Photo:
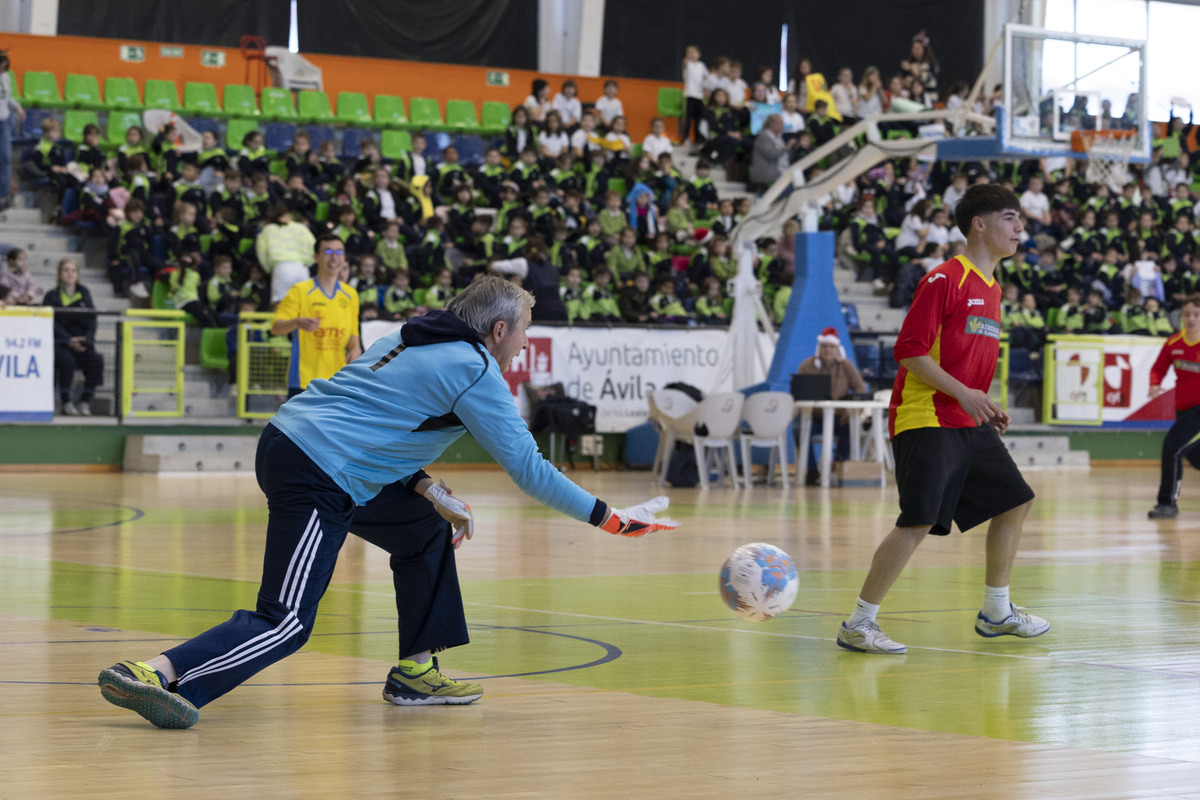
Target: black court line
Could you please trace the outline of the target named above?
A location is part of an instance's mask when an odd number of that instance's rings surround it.
[[[23,538],[93,531],[134,522],[143,518],[146,513],[143,509],[126,505],[95,500],[91,502],[108,507],[132,512],[132,516],[106,523],[75,528],[57,529],[40,532],[16,533],[0,533],[0,538],[7,539]],[[60,509],[60,511],[87,511],[86,507],[79,509]]]

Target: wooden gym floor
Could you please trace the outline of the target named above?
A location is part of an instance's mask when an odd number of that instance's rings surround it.
[[[206,708],[192,730],[167,732],[103,701],[94,683],[99,670],[119,660],[146,658],[254,603],[266,511],[253,478],[95,474],[4,475],[0,506],[0,798],[118,797],[227,798],[389,797],[612,798],[844,797],[919,798],[1200,798],[1200,498],[1189,474],[1178,522],[1148,522],[1158,474],[1156,468],[1028,475],[1038,493],[1013,581],[1014,600],[1051,619],[1054,629],[1036,641],[979,639],[971,627],[982,596],[982,530],[925,543],[887,600],[880,623],[910,650],[905,657],[854,655],[833,646],[837,626],[853,603],[871,554],[896,514],[894,489],[668,490],[681,530],[633,541],[607,535],[533,504],[497,471],[452,471],[443,476],[475,509],[478,533],[458,554],[474,642],[440,658],[450,675],[479,678],[487,693],[474,706],[403,708],[384,703],[379,693],[394,653],[394,609],[386,556],[351,536],[307,647]],[[793,610],[769,623],[744,623],[723,609],[716,589],[718,568],[729,550],[751,540],[776,543],[794,556],[801,568],[801,592]],[[604,498],[623,506],[654,494],[647,474],[575,472],[571,476]]]

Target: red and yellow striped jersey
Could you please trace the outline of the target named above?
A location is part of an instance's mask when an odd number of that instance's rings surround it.
[[[994,278],[989,281],[965,256],[958,256],[930,271],[920,282],[894,348],[896,361],[928,354],[945,371],[968,387],[989,391],[998,360],[1001,311],[1001,290]],[[928,427],[958,428],[975,427],[978,423],[965,413],[954,398],[935,389],[901,366],[894,383],[889,410],[889,425],[891,436],[912,429]]]

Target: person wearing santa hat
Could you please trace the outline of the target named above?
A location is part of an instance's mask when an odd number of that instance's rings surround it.
[[[831,375],[832,399],[843,399],[852,394],[864,394],[867,390],[861,375],[852,362],[845,357],[845,352],[836,329],[831,326],[823,329],[817,338],[817,349],[815,355],[803,360],[796,371],[799,375]],[[849,459],[849,419],[847,411],[839,411],[836,416],[834,429],[836,445],[833,454],[834,461],[843,461]],[[814,468],[809,470],[806,480],[807,485],[818,485],[820,473]],[[814,432],[820,429],[821,411],[817,410],[813,416]],[[817,461],[814,452],[810,452],[808,463],[815,465]]]

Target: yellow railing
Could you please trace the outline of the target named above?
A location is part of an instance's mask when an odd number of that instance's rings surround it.
[[[184,377],[185,313],[177,310],[129,309],[124,313],[133,318],[121,321],[122,344],[121,349],[122,371],[120,405],[121,417],[178,417],[184,414]]]
[[[240,418],[253,419],[271,418],[288,396],[288,370],[291,351],[291,345],[287,337],[273,336],[268,332],[274,315],[270,313],[241,313],[237,330],[237,413]]]

